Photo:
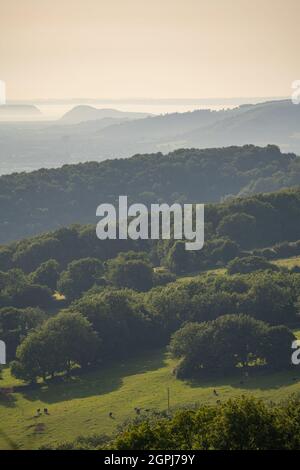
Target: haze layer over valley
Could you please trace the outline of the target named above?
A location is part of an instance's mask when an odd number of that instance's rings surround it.
[[[251,144],[263,146],[270,144],[277,144],[282,151],[300,154],[300,106],[294,106],[290,100],[244,105],[232,109],[214,110],[198,110],[191,112],[175,113],[153,116],[143,113],[123,112],[109,108],[100,110],[89,106],[78,106],[55,122],[0,122],[0,174],[58,167],[66,164],[90,161],[100,161],[113,158],[127,158],[138,153],[167,152],[180,148],[204,148]]]

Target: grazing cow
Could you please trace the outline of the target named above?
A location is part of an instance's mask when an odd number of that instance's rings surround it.
[[[36,418],[40,417],[42,413],[41,412],[40,408],[36,410],[36,413],[34,417]]]

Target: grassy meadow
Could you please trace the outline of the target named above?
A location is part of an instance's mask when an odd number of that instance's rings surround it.
[[[81,435],[104,434],[112,435],[126,419],[135,417],[135,406],[144,411],[154,409],[163,410],[167,408],[167,391],[170,390],[170,406],[175,407],[190,404],[213,403],[243,394],[255,396],[267,401],[281,401],[293,394],[300,394],[300,371],[291,371],[245,378],[237,377],[214,380],[193,381],[189,382],[176,379],[173,372],[177,362],[169,358],[164,349],[141,354],[137,358],[111,364],[103,369],[75,376],[67,380],[60,379],[46,385],[40,384],[38,388],[32,389],[11,376],[8,368],[3,369],[0,387],[14,387],[14,392],[11,396],[11,400],[0,401],[0,449],[18,448],[23,449],[34,449],[46,444],[72,440]],[[300,257],[274,261],[278,265],[290,268],[300,264]],[[47,408],[50,414],[37,417],[37,408]],[[177,282],[188,282],[195,274],[178,278]],[[211,270],[214,274],[224,274],[226,269]],[[295,335],[300,339],[300,330],[294,330]],[[213,393],[216,388],[218,396]],[[113,417],[108,416],[112,411]],[[56,300],[63,301],[63,297]]]
[[[169,358],[164,351],[160,350],[141,355],[139,359],[129,360],[124,363],[114,364],[104,370],[91,372],[71,379],[67,382],[54,383],[32,390],[22,387],[21,383],[10,376],[9,369],[4,370],[1,387],[15,386],[13,401],[0,404],[0,416],[1,430],[6,434],[0,436],[0,448],[37,448],[43,444],[72,440],[80,435],[90,435],[96,433],[112,434],[125,419],[135,416],[135,406],[144,409],[158,409],[162,410],[167,408],[167,390],[170,390],[170,407],[189,404],[216,403],[216,399],[223,400],[243,394],[256,396],[268,401],[280,401],[292,394],[300,394],[300,372],[292,371],[263,376],[243,378],[238,377],[194,382],[185,382],[176,379],[173,373],[175,362]],[[49,414],[36,417],[37,408],[48,408]],[[217,389],[218,397],[212,392]],[[114,418],[108,417],[111,411]],[[14,442],[8,442],[11,436]]]

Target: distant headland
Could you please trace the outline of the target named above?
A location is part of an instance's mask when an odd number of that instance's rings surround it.
[[[4,105],[0,105],[0,119],[23,119],[30,118],[36,116],[41,116],[41,112],[36,106],[32,105],[26,105],[24,104],[20,105],[14,104],[16,105],[5,104]]]

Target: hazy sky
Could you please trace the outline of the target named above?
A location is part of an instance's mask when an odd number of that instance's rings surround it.
[[[286,96],[290,94],[291,81],[300,78],[299,48],[300,44],[300,0],[0,0],[0,79],[6,80],[8,99],[92,97],[90,98],[126,98],[131,97],[162,98],[191,98],[257,96]]]

